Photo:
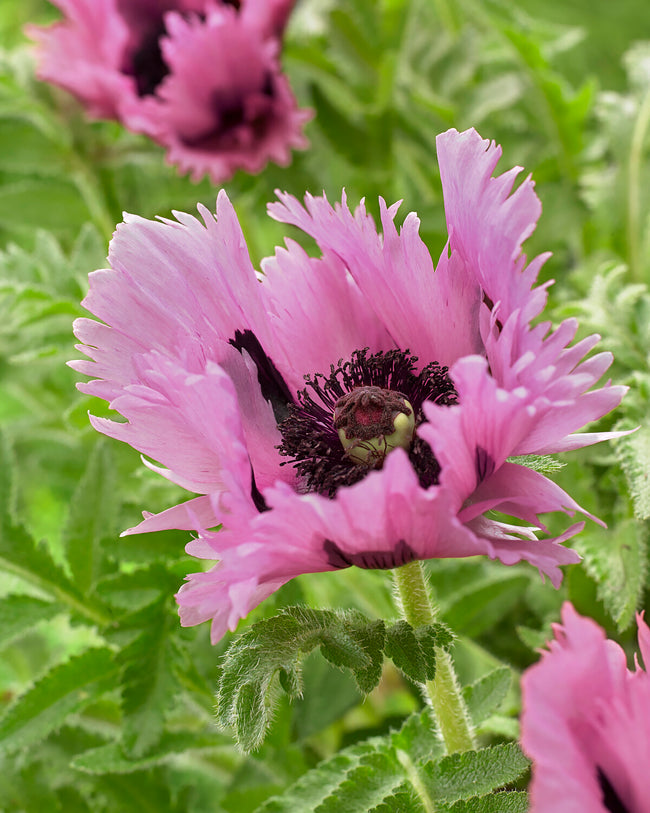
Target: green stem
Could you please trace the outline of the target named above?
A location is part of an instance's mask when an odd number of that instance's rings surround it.
[[[475,744],[471,726],[449,653],[444,649],[436,647],[436,674],[434,680],[425,682],[424,689],[433,710],[448,753],[475,749]],[[435,620],[435,614],[431,602],[422,566],[418,560],[393,570],[396,586],[403,615],[406,621],[414,627],[432,624]]]
[[[641,280],[640,253],[640,190],[642,162],[644,143],[650,121],[650,91],[648,91],[643,98],[634,127],[632,136],[628,169],[628,253],[630,273],[633,280]]]

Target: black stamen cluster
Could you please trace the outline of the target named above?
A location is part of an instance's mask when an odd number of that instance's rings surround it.
[[[428,364],[419,373],[414,369],[418,359],[407,351],[393,350],[371,354],[365,349],[353,352],[351,359],[331,366],[329,376],[320,373],[305,377],[306,388],[298,393],[298,404],[289,405],[289,416],[278,424],[283,438],[278,448],[281,454],[291,459],[284,462],[294,465],[301,480],[304,492],[316,492],[332,497],[340,487],[352,485],[362,479],[370,469],[368,465],[353,463],[346,455],[333,423],[334,406],[342,396],[361,386],[374,386],[403,393],[413,407],[417,425],[425,421],[421,406],[426,399],[441,405],[457,404],[457,395],[446,368],[435,362]],[[422,487],[428,487],[438,482],[440,467],[428,444],[416,436],[409,454],[410,459]]]

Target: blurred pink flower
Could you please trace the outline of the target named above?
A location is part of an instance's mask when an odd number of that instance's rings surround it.
[[[606,639],[605,633],[592,619],[581,617],[567,601],[562,610],[563,625],[554,627],[555,637],[541,661],[528,669],[522,680],[523,699],[522,742],[524,750],[533,761],[533,775],[531,789],[531,813],[650,813],[647,772],[650,765],[650,676],[637,665],[635,672],[627,669],[625,652],[614,642]],[[650,630],[639,614],[637,619],[640,650],[646,667],[650,664]]]
[[[272,218],[298,227],[316,240],[322,256],[312,258],[292,239],[262,263],[263,275],[253,269],[237,218],[224,191],[218,195],[216,218],[199,206],[205,224],[184,213],[158,223],[129,215],[117,229],[109,254],[110,269],[92,273],[85,307],[106,324],[83,318],[74,324],[80,350],[93,360],[73,363],[76,369],[97,379],[79,387],[108,401],[128,422],[91,418],[97,430],[126,442],[162,465],[146,464],[186,489],[203,495],[145,520],[129,533],[171,528],[195,529],[200,535],[187,546],[193,556],[220,561],[211,571],[192,575],[178,596],[184,626],[212,618],[214,641],[278,587],[298,574],[348,567],[391,568],[415,559],[485,555],[511,565],[525,558],[558,585],[562,577],[559,565],[579,561],[578,555],[560,544],[583,527],[580,522],[555,539],[537,539],[541,512],[581,510],[572,498],[543,475],[507,458],[579,448],[612,435],[573,433],[619,404],[625,388],[609,385],[587,392],[612,362],[607,352],[582,360],[599,338],[593,336],[569,347],[578,325],[570,319],[549,334],[550,323],[530,324],[546,305],[546,286],[532,287],[546,254],[527,264],[520,245],[531,233],[542,208],[529,178],[512,191],[518,168],[492,179],[501,150],[472,131],[450,131],[437,138],[449,236],[436,268],[418,233],[418,217],[409,213],[399,233],[393,222],[399,206],[380,203],[383,237],[362,204],[352,213],[344,200],[333,208],[324,197],[305,196],[305,207],[285,192],[268,208]],[[487,515],[493,508],[527,523],[514,525]],[[407,426],[400,441],[388,441],[399,420]],[[367,462],[353,458],[353,450],[369,448]]]
[[[280,71],[279,56],[283,31],[295,0],[81,0],[52,0],[66,16],[64,20],[46,28],[27,26],[27,32],[37,43],[39,78],[61,86],[79,98],[92,117],[117,119],[134,132],[143,133],[167,148],[167,159],[196,181],[207,173],[215,184],[229,178],[238,168],[252,173],[260,171],[268,161],[288,165],[291,149],[307,146],[301,129],[312,113],[298,109],[286,76]]]

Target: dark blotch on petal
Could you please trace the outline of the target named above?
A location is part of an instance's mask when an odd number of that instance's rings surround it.
[[[598,779],[603,795],[603,802],[606,809],[612,813],[633,813],[623,802],[610,782],[603,770],[597,766],[597,773]]]
[[[286,383],[270,358],[265,352],[255,334],[251,330],[247,329],[243,331],[237,330],[233,339],[228,342],[239,351],[245,350],[250,356],[257,368],[258,379],[263,397],[271,404],[276,421],[279,423],[289,415],[289,405],[293,403],[292,395]]]
[[[260,513],[270,510],[263,496],[257,487],[253,470],[251,469],[251,497],[255,506]]]
[[[494,459],[490,455],[483,447],[477,446],[475,450],[475,464],[478,481],[481,482],[492,474],[496,467]]]
[[[393,550],[387,551],[368,551],[352,553],[345,553],[332,540],[327,539],[322,547],[327,555],[329,564],[338,569],[354,566],[366,569],[392,569],[408,563],[416,559],[415,551],[403,540],[399,541]]]

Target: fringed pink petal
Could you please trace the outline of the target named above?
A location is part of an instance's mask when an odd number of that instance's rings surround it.
[[[340,359],[349,359],[355,350],[369,347],[371,353],[394,348],[394,341],[338,257],[333,255],[320,259],[310,258],[298,244],[288,239],[286,248],[278,248],[274,257],[263,260],[264,283],[261,287],[276,345],[282,346],[283,354],[278,360],[286,374],[287,383],[296,391],[305,388],[304,376],[327,372]],[[323,332],[327,332],[328,342],[319,341]]]
[[[541,211],[541,204],[534,190],[534,184],[528,177],[512,192],[514,182],[521,169],[517,167],[494,178],[492,174],[501,155],[501,148],[483,138],[473,129],[460,133],[452,129],[438,136],[436,140],[451,252],[459,254],[468,275],[473,277],[495,306],[499,302],[499,315],[503,322],[515,309],[527,307],[529,320],[543,309],[546,297],[543,288],[532,289],[541,263],[539,259],[524,269],[525,259],[522,255],[522,244],[533,232]]]
[[[479,346],[478,329],[475,318],[479,300],[478,287],[452,275],[453,271],[444,259],[435,273],[430,255],[418,234],[419,220],[414,213],[408,215],[399,234],[394,225],[397,206],[388,207],[380,200],[383,237],[379,236],[372,218],[367,214],[363,202],[352,214],[344,195],[341,203],[332,207],[325,197],[305,196],[305,208],[289,194],[277,192],[280,202],[268,204],[269,213],[274,219],[295,225],[314,238],[326,257],[335,256],[348,269],[366,300],[383,323],[399,348],[408,349],[422,360],[435,360],[446,366],[460,356],[477,351]]]

